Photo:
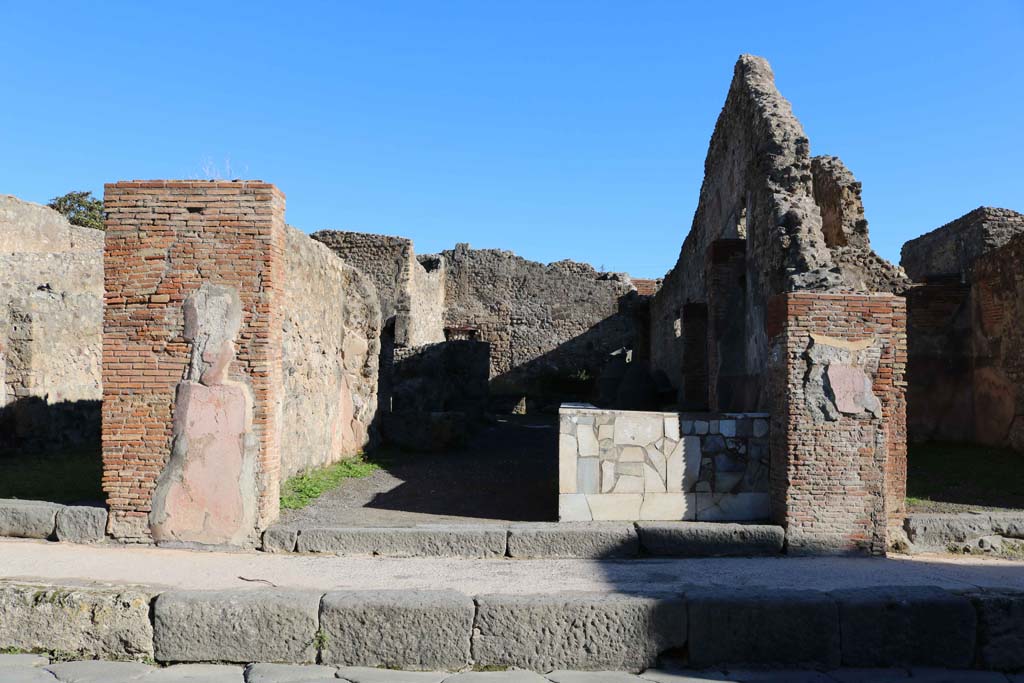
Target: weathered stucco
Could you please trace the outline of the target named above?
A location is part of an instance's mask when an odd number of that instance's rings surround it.
[[[369,277],[340,259],[329,249],[294,228],[288,228],[285,264],[283,361],[284,373],[282,454],[281,469],[283,477],[355,455],[370,442],[377,405],[378,364],[381,317],[377,291]]]
[[[0,445],[14,445],[31,441],[38,447],[74,442],[98,444],[100,422],[103,283],[103,232],[71,225],[55,210],[4,195],[0,197],[0,427]]]

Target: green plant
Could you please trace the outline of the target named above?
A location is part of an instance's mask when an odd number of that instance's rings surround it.
[[[301,474],[289,479],[282,485],[280,503],[281,509],[299,509],[303,508],[326,492],[335,488],[345,479],[362,478],[371,474],[379,468],[376,464],[367,462],[360,453],[359,456]]]
[[[329,638],[326,632],[322,629],[318,629],[314,637],[313,642],[314,647],[319,651],[325,650],[329,643]]]
[[[48,205],[66,217],[71,224],[100,230],[104,230],[104,212],[103,201],[92,196],[90,191],[73,191],[52,199]]]

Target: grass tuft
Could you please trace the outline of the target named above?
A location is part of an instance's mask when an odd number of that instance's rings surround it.
[[[281,509],[302,509],[326,492],[335,488],[346,479],[361,478],[368,476],[378,469],[378,465],[366,461],[361,455],[290,478],[282,486],[280,500]]]

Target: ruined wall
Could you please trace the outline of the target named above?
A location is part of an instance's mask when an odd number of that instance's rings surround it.
[[[974,370],[972,379],[974,439],[981,443],[1013,448],[1024,453],[1024,264],[1024,233],[1013,238],[1002,247],[980,257],[975,261],[972,277],[972,321],[973,333],[971,338]]]
[[[744,54],[737,62],[731,86],[711,139],[697,211],[675,267],[667,275],[651,306],[651,362],[679,391],[681,400],[691,394],[686,388],[683,310],[686,305],[708,303],[705,263],[716,240],[745,240],[745,271],[737,286],[743,292],[732,313],[743,318],[736,325],[745,331],[742,366],[729,369],[734,376],[745,376],[758,391],[738,395],[735,403],[718,405],[719,410],[746,410],[770,408],[762,373],[767,364],[768,341],[765,332],[765,302],[776,293],[806,289],[869,291],[892,291],[904,285],[903,273],[870,252],[858,184],[836,158],[811,159],[808,141],[788,102],[775,89],[773,73],[765,60]]]
[[[424,259],[428,267],[415,257],[412,241],[405,238],[363,233],[325,230],[312,233],[312,238],[325,244],[343,260],[369,276],[378,292],[382,318],[386,322],[394,316],[394,343],[399,346],[415,346],[445,340],[442,319],[437,313],[443,305],[443,263],[438,263],[436,257]]]
[[[331,250],[294,228],[288,228],[286,238],[283,320],[283,407],[281,453],[281,474],[282,478],[356,454],[369,443],[377,407],[377,395],[380,318],[378,295],[369,278],[337,257]]]
[[[971,271],[973,264],[978,257],[1004,245],[1015,236],[1024,232],[1024,215],[1011,210],[991,207],[980,207],[951,222],[904,244],[901,253],[901,265],[915,282],[923,282],[931,277],[947,275],[962,275]]]
[[[490,343],[491,393],[545,395],[552,392],[553,385],[575,373],[584,372],[595,378],[612,351],[632,344],[638,333],[629,307],[636,296],[628,277],[598,273],[588,265],[565,260],[546,265],[521,258],[508,251],[470,249],[468,244],[459,244],[455,249],[441,253],[446,267],[445,292],[445,327],[470,327],[476,329],[476,339]]]
[[[280,479],[282,390],[282,309],[285,269],[284,196],[272,185],[263,182],[133,181],[106,185],[105,300],[103,355],[103,484],[110,509],[108,531],[119,539],[246,544],[277,515]]]
[[[909,338],[909,360],[908,421],[911,441],[940,440],[974,442],[1024,449],[1024,422],[1016,418],[1024,412],[1024,396],[1018,396],[1021,333],[1019,323],[1024,292],[1020,284],[1021,244],[1024,239],[1024,215],[1007,209],[981,207],[904,245],[902,252],[903,264],[917,282],[908,293]]]
[[[786,527],[789,552],[806,553],[862,551],[884,554],[894,533],[898,535],[905,512],[906,448],[906,307],[903,298],[886,294],[846,294],[797,292],[780,295],[770,302],[768,334],[772,340],[770,390],[776,412],[771,413],[771,511],[773,519]]]
[[[100,422],[103,282],[103,232],[71,225],[57,211],[8,196],[0,196],[0,447],[27,446],[42,450],[69,444],[98,446]]]

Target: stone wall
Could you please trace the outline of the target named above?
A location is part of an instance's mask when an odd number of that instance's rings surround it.
[[[764,376],[769,346],[765,332],[766,306],[769,298],[784,291],[805,290],[899,291],[907,284],[903,272],[876,256],[870,249],[859,184],[836,157],[811,158],[809,142],[789,103],[776,90],[771,69],[762,58],[745,55],[738,60],[730,90],[711,139],[697,211],[675,267],[666,276],[651,305],[651,365],[677,389],[681,404],[699,408],[687,383],[709,381],[707,405],[718,410],[771,409]],[[683,309],[689,306],[709,304],[708,262],[717,241],[741,241],[744,270],[737,274],[730,286],[732,315],[727,334],[740,330],[740,348],[730,350],[733,360],[718,373],[715,367],[694,377],[686,358],[695,353],[714,361],[710,353],[687,348]],[[708,327],[710,347],[719,344],[714,323]],[[726,390],[736,384],[749,388],[744,391]]]
[[[398,346],[416,346],[445,340],[441,313],[444,303],[444,264],[435,257],[416,258],[412,241],[406,238],[363,233],[327,230],[315,232],[310,236],[331,248],[341,259],[368,275],[376,287],[380,301],[382,320],[386,323],[394,317],[394,343]]]
[[[0,447],[30,446],[45,450],[66,445],[98,445],[100,424],[103,282],[103,232],[71,225],[57,211],[8,196],[0,196]]]
[[[771,395],[778,412],[771,414],[771,510],[773,519],[786,527],[789,550],[793,553],[854,552],[885,553],[892,535],[899,533],[905,511],[906,447],[905,373],[906,369],[906,307],[903,298],[885,294],[868,295],[797,292],[778,296],[771,301],[768,333],[772,343]]]
[[[908,292],[909,358],[908,422],[911,441],[941,440],[971,442],[1024,450],[1024,397],[1018,389],[1024,363],[1021,359],[1021,315],[1024,311],[1024,290],[1021,283],[1021,257],[1024,252],[1024,215],[1007,209],[983,207],[903,245],[903,264],[918,283]]]
[[[1012,238],[1024,232],[1024,215],[1013,210],[990,207],[980,207],[951,222],[904,244],[901,253],[901,265],[915,282],[923,282],[934,276],[962,275],[969,272],[978,257],[1004,245]]]
[[[332,251],[294,228],[288,228],[286,238],[283,325],[283,407],[281,453],[281,475],[285,477],[359,453],[369,442],[377,407],[378,358],[381,322],[377,292],[369,278],[337,257]]]
[[[769,474],[768,425],[767,414],[689,414],[601,410],[585,404],[563,404],[559,412],[559,521],[628,520],[752,521],[767,519]]]
[[[103,484],[110,509],[109,532],[117,538],[219,544],[253,542],[257,532],[277,516],[281,457],[283,303],[285,268],[284,196],[272,185],[260,182],[131,181],[106,185],[105,301],[103,371]]]
[[[558,399],[558,386],[574,375],[596,377],[614,350],[633,345],[638,333],[631,306],[638,298],[628,276],[599,273],[589,265],[564,260],[546,265],[524,259],[504,250],[473,250],[466,243],[441,254],[445,265],[445,327],[474,329],[476,339],[490,344],[491,393]]]

